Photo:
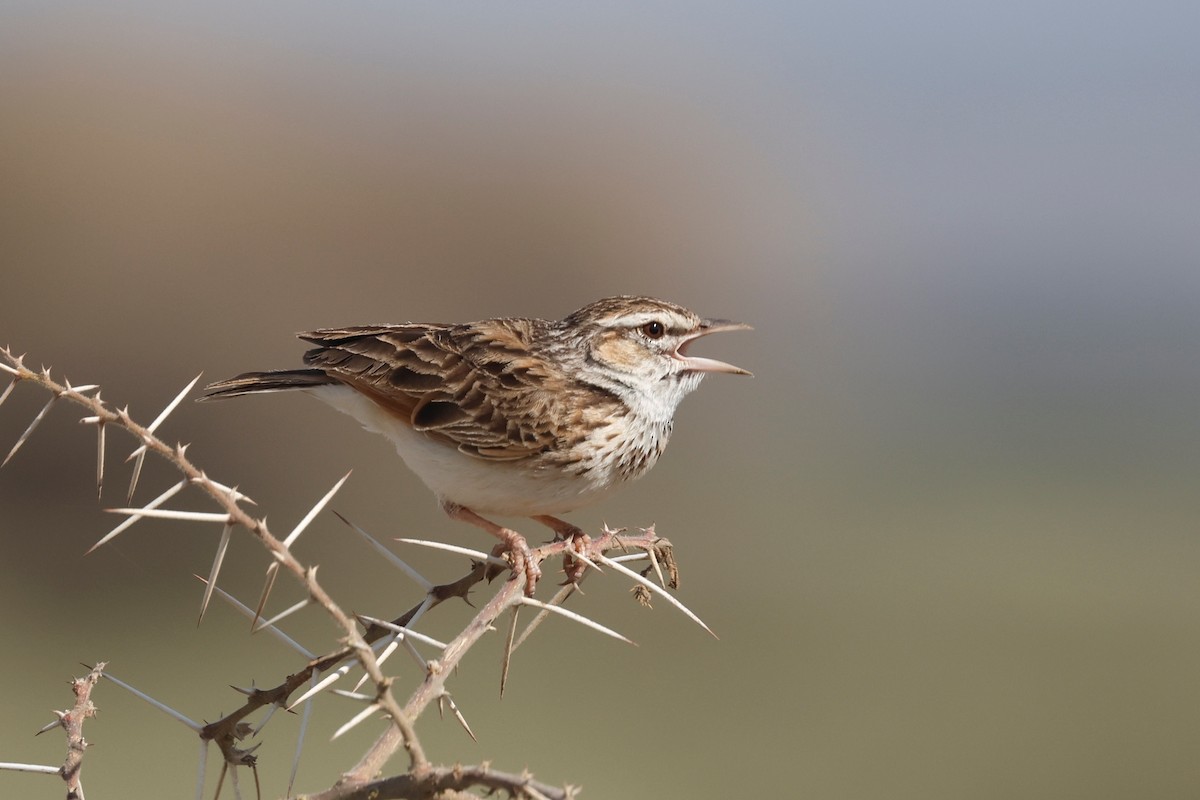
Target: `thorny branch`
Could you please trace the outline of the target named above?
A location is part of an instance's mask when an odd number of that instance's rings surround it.
[[[77,699],[72,709],[62,712],[55,712],[58,726],[62,727],[67,736],[68,752],[60,773],[67,786],[67,800],[84,800],[81,778],[83,757],[88,744],[83,735],[83,725],[85,720],[95,715],[96,709],[91,699],[91,693],[102,675],[105,664],[101,663],[94,666],[86,677],[72,679],[72,689]]]
[[[114,412],[96,396],[89,396],[79,390],[53,381],[47,368],[37,373],[25,367],[22,358],[15,356],[7,348],[0,352],[9,364],[4,370],[14,375],[14,382],[29,381],[49,391],[55,399],[65,399],[89,409],[99,426],[114,425],[127,431],[140,441],[145,451],[158,455],[178,469],[190,483],[200,488],[228,515],[228,522],[248,530],[270,553],[277,563],[290,572],[307,590],[311,599],[322,607],[344,631],[348,650],[352,651],[378,689],[380,706],[391,719],[410,755],[410,769],[419,769],[428,764],[408,716],[399,706],[390,692],[390,682],[383,674],[370,647],[363,639],[353,616],[344,612],[322,588],[312,571],[304,567],[281,541],[271,534],[264,519],[255,519],[239,505],[241,494],[211,480],[186,457],[186,445],[168,446],[149,429],[133,421],[126,407]],[[217,744],[229,764],[236,765],[254,765],[253,755],[237,748],[236,719],[228,717],[203,731],[202,736]],[[32,425],[21,441],[32,432]]]
[[[556,788],[533,781],[529,775],[511,775],[491,770],[490,765],[446,768],[430,764],[415,733],[412,722],[433,702],[449,698],[444,683],[470,649],[505,611],[524,603],[524,575],[512,574],[457,637],[446,646],[438,659],[425,662],[427,675],[402,707],[392,694],[392,679],[385,674],[371,645],[392,632],[381,625],[366,623],[360,633],[358,619],[342,610],[317,581],[315,569],[303,566],[291,553],[289,543],[333,494],[332,490],[286,541],[273,536],[263,519],[255,518],[239,504],[246,496],[211,479],[186,457],[186,445],[167,446],[154,431],[192,386],[190,384],[149,427],[132,420],[126,407],[115,411],[102,401],[95,386],[77,387],[53,381],[47,368],[36,372],[25,367],[22,357],[0,348],[0,369],[14,377],[0,397],[1,404],[20,381],[35,384],[50,393],[52,397],[7,456],[10,460],[59,399],[85,407],[91,415],[82,421],[98,426],[97,485],[103,482],[105,427],[115,425],[139,440],[131,498],[145,453],[153,453],[174,466],[184,477],[184,485],[197,485],[224,513],[194,515],[249,531],[272,554],[272,569],[286,569],[305,589],[310,600],[321,606],[344,632],[342,647],[316,658],[273,688],[248,690],[244,705],[222,718],[197,729],[202,740],[217,743],[228,767],[255,766],[253,749],[240,749],[236,743],[247,733],[246,717],[266,705],[285,707],[295,691],[350,657],[363,668],[375,688],[373,706],[392,722],[353,768],[330,789],[311,797],[315,800],[368,797],[381,798],[453,798],[473,787],[492,791],[503,790],[513,797],[566,799],[576,795],[572,787]],[[606,564],[636,580],[635,597],[648,604],[649,592],[656,592],[706,628],[694,615],[646,577],[651,568],[636,574],[604,554],[613,548],[636,549],[649,554],[655,571],[661,561],[667,565],[671,588],[678,582],[670,544],[649,529],[636,536],[608,529],[597,539],[554,541],[532,550],[537,563],[560,556],[570,583],[555,602],[565,598],[591,565]],[[495,569],[495,557],[480,560],[461,579],[431,588],[423,601],[391,622],[404,627],[414,618],[452,597],[466,598],[469,591]],[[409,756],[408,773],[380,779],[383,767],[401,746]],[[84,745],[80,732],[63,769],[64,778],[77,781]],[[612,635],[619,635],[584,618],[578,620]],[[152,504],[127,512],[145,516]],[[545,611],[526,630],[521,640],[544,618]],[[83,719],[73,712],[68,718],[80,725]],[[102,664],[92,674],[99,677]]]

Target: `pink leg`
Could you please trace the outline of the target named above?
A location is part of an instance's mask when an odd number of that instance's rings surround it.
[[[574,525],[558,518],[547,515],[540,515],[532,517],[532,519],[554,531],[560,539],[588,539],[587,535],[581,529]]]
[[[482,529],[501,540],[511,555],[514,574],[524,574],[526,581],[525,592],[526,596],[532,596],[541,575],[541,570],[536,562],[524,537],[514,530],[500,526],[482,517],[464,506],[449,502],[443,502],[443,509],[448,516],[456,520],[466,522]]]

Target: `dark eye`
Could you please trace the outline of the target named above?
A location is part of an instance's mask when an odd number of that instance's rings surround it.
[[[646,336],[652,339],[660,339],[665,333],[665,327],[660,321],[651,321],[643,325],[641,329]]]

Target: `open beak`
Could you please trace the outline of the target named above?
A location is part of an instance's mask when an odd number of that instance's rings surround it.
[[[752,376],[751,372],[728,363],[712,359],[687,355],[687,350],[694,341],[709,334],[726,331],[745,330],[752,330],[751,325],[725,320],[717,320],[707,319],[702,321],[698,329],[680,344],[673,356],[683,362],[686,369],[698,372],[718,372]]]

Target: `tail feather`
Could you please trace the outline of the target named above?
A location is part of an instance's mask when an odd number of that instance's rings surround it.
[[[213,383],[204,388],[207,394],[199,400],[203,401],[263,392],[298,390],[338,383],[321,369],[294,369],[244,373],[233,378]]]

